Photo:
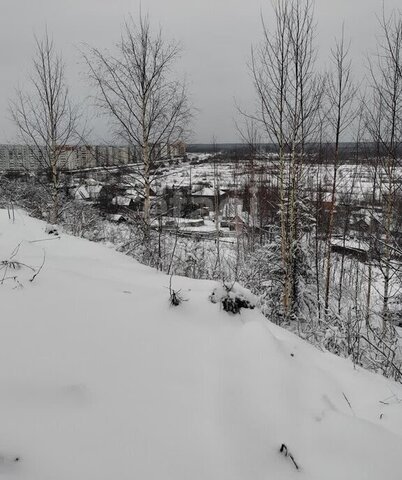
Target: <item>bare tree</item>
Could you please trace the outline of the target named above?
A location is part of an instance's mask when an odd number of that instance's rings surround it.
[[[329,105],[328,117],[329,124],[334,136],[334,149],[331,196],[328,226],[326,236],[325,290],[324,305],[325,314],[328,315],[331,272],[331,243],[333,231],[337,184],[337,176],[339,165],[339,149],[342,136],[345,131],[351,124],[356,116],[356,109],[353,102],[356,94],[356,89],[351,77],[351,62],[348,57],[349,55],[349,46],[345,44],[344,31],[344,27],[342,27],[342,34],[340,40],[336,42],[335,48],[331,52],[331,58],[334,70],[328,76],[326,84],[326,94]]]
[[[252,118],[245,117],[242,125],[236,124],[236,128],[242,141],[247,147],[247,154],[248,160],[245,166],[245,172],[247,175],[247,191],[249,199],[248,244],[248,250],[253,251],[255,247],[256,235],[256,230],[258,214],[260,212],[260,238],[262,242],[261,234],[262,230],[262,220],[261,209],[258,213],[258,200],[257,195],[258,191],[258,187],[256,179],[257,175],[258,160],[261,141],[260,132],[256,121]],[[258,177],[261,182],[261,176],[262,172],[260,169]]]
[[[222,277],[221,252],[220,231],[221,227],[220,206],[220,179],[219,164],[217,146],[217,141],[214,135],[212,139],[213,151],[213,172],[214,194],[214,212],[215,232],[216,236],[215,240],[216,250],[216,264],[214,270],[217,273],[214,273],[214,277],[216,276],[221,279]]]
[[[172,79],[172,69],[180,54],[180,48],[176,42],[169,42],[164,39],[161,30],[153,32],[151,28],[149,18],[140,14],[137,24],[131,16],[125,23],[122,34],[115,53],[104,52],[94,47],[88,47],[84,54],[91,78],[98,90],[97,103],[110,118],[117,138],[129,145],[133,161],[139,159],[140,168],[136,172],[136,179],[140,184],[144,199],[144,221],[146,237],[150,234],[151,188],[160,159],[167,154],[172,143],[182,140],[185,135],[190,117],[190,112],[185,83]]]
[[[322,94],[322,82],[313,70],[315,62],[313,4],[311,0],[295,1],[280,0],[273,4],[275,24],[272,33],[263,19],[263,41],[258,48],[253,49],[250,67],[257,95],[257,110],[254,116],[248,116],[259,122],[269,139],[276,144],[278,155],[279,185],[280,197],[279,202],[282,262],[283,270],[283,289],[282,302],[285,319],[296,315],[299,297],[298,279],[301,254],[301,240],[303,233],[301,226],[301,192],[300,185],[303,174],[303,164],[306,142],[313,139],[317,126],[317,115]]]
[[[38,168],[46,170],[51,181],[50,193],[51,197],[51,208],[49,219],[51,223],[57,222],[60,211],[59,193],[60,181],[60,170],[65,167],[79,140],[78,130],[79,116],[78,109],[71,102],[68,88],[65,82],[65,65],[61,56],[56,50],[52,39],[46,30],[44,38],[35,38],[36,51],[33,61],[33,70],[30,79],[30,88],[25,91],[20,89],[16,91],[16,99],[10,103],[10,111],[13,119],[18,129],[20,138],[27,147]]]
[[[401,73],[402,63],[402,16],[394,11],[387,19],[384,10],[379,21],[382,37],[379,45],[375,63],[370,61],[370,74],[372,90],[372,100],[367,106],[367,126],[371,136],[380,151],[381,173],[379,188],[383,203],[382,237],[381,244],[382,253],[379,265],[383,277],[382,314],[384,330],[386,329],[390,316],[389,305],[391,294],[391,281],[396,272],[392,260],[395,243],[394,233],[396,222],[396,199],[401,180],[398,176],[398,152],[401,144],[402,134],[402,77]]]

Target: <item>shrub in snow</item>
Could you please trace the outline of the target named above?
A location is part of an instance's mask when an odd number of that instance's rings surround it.
[[[240,312],[241,308],[245,308],[254,309],[257,303],[257,298],[248,290],[235,283],[229,284],[225,283],[215,288],[209,298],[212,303],[221,303],[224,310],[235,314]]]
[[[169,289],[170,295],[170,299],[169,301],[171,306],[179,306],[184,300],[181,294],[181,290],[174,290],[172,287],[172,275],[170,275]]]
[[[42,263],[37,269],[23,262],[17,260],[16,257],[20,252],[22,243],[21,241],[11,253],[8,259],[2,260],[0,262],[0,286],[10,281],[13,288],[22,288],[24,281],[28,280],[32,283],[41,271],[45,262],[45,252]]]
[[[170,305],[173,306],[179,306],[182,302],[183,300],[181,296],[179,291],[171,290],[170,295]]]
[[[280,246],[280,241],[266,244],[262,246],[256,247],[253,251],[245,253],[244,260],[240,262],[237,274],[238,278],[242,285],[249,289],[261,299],[259,305],[263,313],[275,323],[280,324],[283,319],[282,304],[278,300],[282,293],[282,281],[283,275]]]

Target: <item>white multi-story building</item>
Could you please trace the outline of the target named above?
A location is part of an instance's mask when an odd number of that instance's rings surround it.
[[[58,158],[58,168],[62,170],[75,170],[107,166],[119,166],[134,163],[139,160],[140,156],[139,147],[131,146],[101,146],[81,145],[79,146],[64,146],[59,153]],[[42,153],[39,147],[33,147],[25,145],[0,145],[0,171],[31,171],[47,168],[46,161],[40,159],[45,157]],[[152,154],[155,159],[170,158],[185,154],[185,144],[181,142],[177,142],[173,144],[165,146],[155,145]]]
[[[31,147],[23,145],[0,145],[0,171],[13,171],[36,170],[38,166],[39,149],[36,147]]]

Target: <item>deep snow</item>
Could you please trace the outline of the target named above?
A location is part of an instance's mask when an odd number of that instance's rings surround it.
[[[171,285],[187,300],[178,307],[169,307],[169,278],[107,247],[63,234],[58,238],[45,233],[45,224],[18,212],[14,223],[9,220],[6,211],[0,211],[0,261],[8,260],[16,245],[21,244],[13,260],[38,269],[46,255],[44,267],[34,281],[30,282],[33,272],[26,267],[8,272],[19,280],[10,279],[0,285],[1,307],[0,362],[0,478],[32,480],[199,480],[282,480],[297,479],[320,480],[390,480],[402,478],[402,386],[352,366],[350,362],[317,350],[290,333],[270,323],[256,310],[242,310],[240,315],[229,314],[208,299],[217,283],[174,277]],[[278,453],[282,443],[286,444],[300,468],[296,470],[290,458]]]

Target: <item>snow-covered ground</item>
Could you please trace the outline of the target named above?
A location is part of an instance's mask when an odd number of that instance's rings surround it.
[[[220,187],[224,189],[231,188],[241,188],[245,183],[250,182],[251,174],[250,162],[243,160],[238,162],[218,161],[215,171],[212,158],[209,163],[204,163],[192,165],[188,162],[181,162],[176,165],[170,165],[166,171],[163,180],[156,180],[160,190],[166,185],[175,187],[193,185],[200,183],[215,186],[218,178]],[[351,164],[339,165],[337,176],[337,195],[340,199],[344,195],[348,195],[357,202],[365,199],[371,201],[373,190],[374,175],[377,179],[377,195],[381,194],[379,187],[381,183],[383,191],[387,184],[387,176],[385,171],[378,167],[376,174],[370,165]],[[301,181],[301,187],[307,191],[315,192],[317,188],[317,178],[319,178],[324,191],[330,192],[332,188],[333,176],[333,165],[319,164],[305,164]],[[278,161],[272,157],[267,159],[256,161],[255,166],[254,180],[257,184],[261,181],[276,185],[278,177]],[[402,168],[397,167],[394,175],[396,179],[402,179]],[[381,199],[380,195],[377,200]]]
[[[318,480],[399,480],[402,476],[402,386],[352,366],[350,362],[319,351],[290,333],[270,323],[256,310],[244,310],[238,315],[229,314],[207,299],[217,284],[173,276],[172,285],[186,301],[177,307],[169,306],[169,278],[105,246],[61,234],[59,239],[45,233],[45,224],[18,212],[14,224],[4,211],[0,211],[1,278],[10,277],[0,285],[1,305],[0,364],[0,478],[17,480],[190,480],[284,480],[295,479]],[[282,444],[286,445],[299,468],[279,451]],[[40,266],[45,258],[44,266],[35,279],[30,281]]]

